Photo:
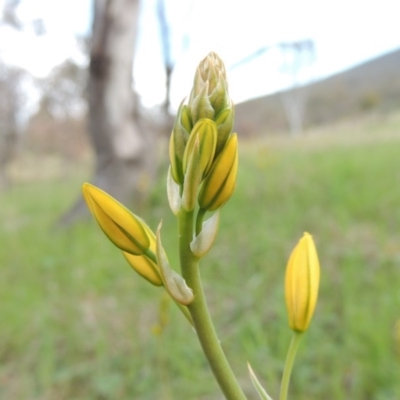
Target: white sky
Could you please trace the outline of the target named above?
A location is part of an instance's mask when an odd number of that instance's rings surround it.
[[[283,62],[277,50],[268,52],[251,62],[231,70],[230,66],[263,47],[285,41],[306,39],[311,38],[315,42],[317,58],[310,75],[315,78],[326,76],[381,54],[400,47],[400,2],[396,0],[343,0],[329,1],[307,0],[247,0],[243,1],[215,0],[166,0],[173,37],[173,52],[176,62],[172,85],[172,102],[175,107],[190,90],[194,70],[199,61],[211,50],[215,51],[222,57],[227,67],[232,99],[237,102],[278,90],[287,83],[288,77],[279,72]],[[76,46],[74,35],[87,33],[91,27],[91,0],[23,0],[19,17],[27,22],[37,18],[43,18],[47,34],[36,38],[29,29],[19,33],[5,27],[0,28],[0,57],[9,63],[20,65],[38,76],[45,76],[53,66],[70,57],[79,58],[79,52]],[[163,80],[158,27],[154,12],[155,0],[145,0],[142,4],[142,19],[135,65],[135,81],[144,103],[150,105],[163,99]]]

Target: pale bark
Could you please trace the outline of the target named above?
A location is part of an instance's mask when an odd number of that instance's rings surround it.
[[[13,68],[8,68],[0,62],[0,150],[0,190],[8,188],[11,182],[8,173],[8,167],[16,153],[16,148],[18,140],[18,131],[17,114],[23,106],[24,101],[20,86],[20,82],[23,76],[23,71]]]
[[[104,190],[128,206],[142,201],[155,174],[154,145],[154,136],[151,129],[146,129],[146,122],[141,120],[136,108],[134,92],[132,86],[132,75],[133,57],[136,38],[139,0],[95,0],[94,5],[94,19],[90,58],[90,70],[88,86],[89,116],[89,131],[96,157],[95,173],[90,182]],[[60,221],[67,224],[79,217],[86,211],[86,206],[81,198]]]

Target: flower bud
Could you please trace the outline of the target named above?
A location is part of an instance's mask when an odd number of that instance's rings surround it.
[[[199,186],[210,172],[231,135],[234,119],[234,108],[227,89],[226,73],[223,61],[212,51],[206,58],[202,60],[196,70],[193,87],[187,105],[181,104],[171,136],[169,149],[171,166],[170,172],[173,179],[179,186],[179,192],[182,197],[182,205],[185,210],[192,210],[197,199]],[[231,195],[235,187],[237,164],[233,158],[229,159],[232,154],[227,154],[223,161],[219,160],[217,171],[225,170],[224,181],[222,181],[214,174],[212,184],[217,183],[225,187],[219,195],[207,185],[208,189],[204,191],[200,201],[213,209],[220,207]],[[224,168],[229,160],[233,166],[229,174]],[[173,202],[174,212],[176,212],[176,202]],[[232,143],[228,148],[232,150]]]
[[[217,138],[216,155],[218,155],[225,145],[228,139],[233,127],[234,121],[234,107],[232,102],[230,106],[221,111],[215,119],[217,126],[218,131]]]
[[[208,94],[207,95],[208,89],[208,82],[205,82],[204,86],[198,95],[192,99],[189,103],[190,110],[193,121],[196,122],[203,118],[214,119],[215,111],[210,101]]]
[[[294,249],[289,259],[286,271],[285,284],[285,297],[289,323],[290,328],[295,331],[302,332],[307,330],[314,312],[316,306],[320,276],[320,267],[314,242],[310,234],[304,232],[304,235]]]
[[[185,149],[183,160],[183,172],[185,175],[189,160],[192,155],[195,143],[198,141],[199,161],[197,168],[199,168],[202,176],[206,176],[210,169],[211,168],[214,157],[217,140],[217,126],[215,122],[209,119],[202,119],[197,122],[193,128]]]
[[[182,163],[186,145],[192,128],[191,119],[189,113],[188,106],[182,103],[178,111],[178,112],[170,139],[170,145],[169,149],[171,166],[171,173],[176,183],[181,184],[183,183],[183,178]]]
[[[127,209],[115,199],[100,189],[88,183],[84,183],[82,189],[85,200],[91,212],[97,221],[99,225],[108,238],[119,248],[124,251],[134,255],[141,255],[150,247],[150,240],[140,219]]]
[[[163,282],[161,277],[160,270],[156,262],[154,261],[145,254],[137,256],[128,253],[123,251],[123,255],[132,268],[140,275],[151,283],[156,286],[162,286]],[[156,238],[153,232],[144,221],[140,219],[147,234],[150,240],[149,250],[155,255],[156,251]]]
[[[227,107],[229,103],[229,99],[227,85],[226,76],[219,71],[216,75],[218,78],[216,86],[211,90],[209,90],[209,99],[212,106],[216,115],[221,111],[226,107]]]
[[[138,256],[133,255],[126,252],[122,252],[125,258],[132,268],[140,275],[155,286],[162,286],[163,284],[158,271],[157,273],[158,267],[151,259],[144,255]]]
[[[227,86],[225,66],[216,53],[211,52],[206,58],[201,61],[196,71],[194,81],[193,88],[190,95],[189,102],[189,106],[193,123],[202,118],[207,118],[212,119],[224,109],[229,106],[230,102]]]
[[[233,193],[236,185],[238,161],[237,136],[236,134],[232,134],[229,138],[225,146],[214,162],[211,170],[206,178],[205,178],[198,197],[198,202],[200,207],[209,211],[213,211],[219,208],[227,202]]]
[[[199,147],[200,149],[200,142],[198,138],[193,143],[193,145],[190,151],[190,156],[187,157],[188,159],[185,169],[184,180],[180,205],[186,212],[193,211],[196,205],[196,201],[199,187],[201,183],[203,175],[203,172],[200,167],[200,163],[201,157]]]

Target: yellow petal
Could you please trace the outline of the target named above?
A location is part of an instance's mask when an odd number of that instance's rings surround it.
[[[159,271],[157,264],[144,255],[138,256],[133,255],[126,252],[122,252],[125,258],[133,269],[139,274],[151,283],[156,286],[162,286],[163,284],[160,276]]]
[[[215,152],[217,140],[217,126],[215,122],[209,119],[203,118],[196,123],[193,128],[186,146],[183,161],[183,171],[186,173],[189,161],[193,154],[194,148],[197,142],[198,143],[199,151],[199,164],[196,168],[200,168],[202,176],[205,176],[211,168]]]
[[[225,146],[214,162],[213,166],[209,174],[205,179],[199,194],[198,199],[200,207],[208,210],[213,211],[219,208],[229,200],[233,193],[236,185],[236,181],[238,164],[237,135],[233,134],[229,138]]]
[[[140,255],[150,247],[150,240],[146,232],[140,219],[133,214],[115,199],[100,189],[86,182],[83,186],[83,194],[87,204],[91,212],[97,221],[102,230],[115,245],[122,250],[135,255]]]
[[[304,232],[304,235],[294,249],[289,259],[286,272],[285,283],[285,297],[288,314],[289,326],[294,330],[302,332],[307,330],[314,312],[317,302],[320,274],[320,268],[317,253],[314,242],[310,234]]]

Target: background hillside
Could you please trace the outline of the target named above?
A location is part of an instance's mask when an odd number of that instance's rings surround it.
[[[305,90],[307,100],[305,120],[305,128],[359,116],[373,111],[379,113],[386,113],[400,108],[400,49],[323,80],[308,85],[298,90]],[[288,124],[281,101],[282,93],[278,93],[262,97],[236,105],[236,130],[247,136],[288,130]]]

